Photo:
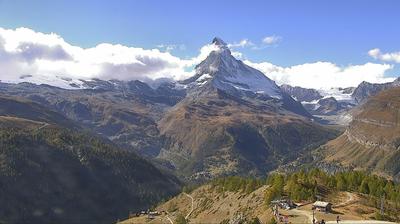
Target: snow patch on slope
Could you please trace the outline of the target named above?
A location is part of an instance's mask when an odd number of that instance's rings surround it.
[[[0,80],[0,82],[7,83],[13,83],[15,84],[25,82],[31,83],[39,85],[44,84],[65,89],[80,89],[84,88],[83,84],[84,84],[81,80],[77,79],[66,78],[61,76],[38,75],[37,75],[23,75],[19,77],[14,79]]]
[[[345,92],[341,89],[337,88],[330,88],[332,89],[322,90],[318,90],[321,95],[325,98],[333,97],[338,101],[353,103],[354,103],[354,100],[351,95],[353,94],[351,93],[343,93]]]

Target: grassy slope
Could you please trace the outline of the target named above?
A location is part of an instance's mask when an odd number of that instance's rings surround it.
[[[228,192],[222,193],[213,188],[209,185],[203,185],[190,193],[194,200],[194,210],[190,216],[189,219],[191,223],[219,223],[225,220],[229,220],[238,215],[238,214],[242,214],[247,217],[257,217],[264,223],[272,218],[272,214],[264,202],[263,197],[266,186],[264,186],[248,194],[240,192]],[[191,208],[191,199],[183,193],[156,207],[156,210],[161,211],[169,211],[169,218],[174,221],[178,214],[187,215]],[[121,222],[125,224],[139,223],[147,219],[140,217],[138,218],[134,218]],[[164,214],[163,216],[158,217],[155,223],[169,222]]]

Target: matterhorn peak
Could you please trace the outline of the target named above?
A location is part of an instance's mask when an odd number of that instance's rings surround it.
[[[212,40],[212,44],[216,47],[217,47],[218,50],[215,52],[220,53],[224,53],[230,55],[231,55],[231,53],[228,47],[228,45],[220,38],[216,37]]]
[[[227,47],[227,45],[221,38],[217,37],[216,37],[212,40],[212,44],[216,45],[217,46]]]
[[[202,86],[208,83],[210,83],[219,90],[223,90],[227,92],[251,92],[263,95],[267,95],[273,98],[281,99],[282,97],[279,87],[271,80],[261,72],[243,63],[242,61],[238,60],[232,56],[227,44],[220,38],[217,37],[213,39],[212,44],[218,48],[209,53],[208,57],[195,67],[196,71],[195,75],[187,80],[183,81],[183,83],[193,83],[197,86]]]

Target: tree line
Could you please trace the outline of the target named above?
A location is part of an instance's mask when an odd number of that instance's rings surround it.
[[[210,182],[211,186],[221,192],[225,191],[250,193],[264,185],[268,185],[265,195],[265,200],[268,205],[272,200],[277,199],[283,196],[287,196],[296,201],[309,200],[316,200],[321,195],[335,191],[348,191],[362,193],[368,196],[379,198],[383,197],[387,200],[395,204],[398,209],[400,206],[400,184],[384,178],[361,171],[349,171],[332,174],[327,173],[319,169],[312,169],[310,170],[302,170],[288,174],[278,173],[271,174],[265,179],[246,178],[237,176],[224,177],[215,179]]]

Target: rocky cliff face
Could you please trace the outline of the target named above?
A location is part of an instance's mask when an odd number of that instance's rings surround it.
[[[329,98],[324,98],[319,100],[316,105],[313,105],[314,107],[312,111],[313,114],[318,115],[331,115],[340,114],[349,110],[355,106],[355,105],[351,103],[338,101],[333,97],[327,97]]]
[[[319,100],[324,97],[317,91],[318,90],[312,89],[304,88],[296,86],[297,87],[293,87],[289,85],[284,84],[279,87],[285,92],[300,102],[311,102],[317,100]]]

